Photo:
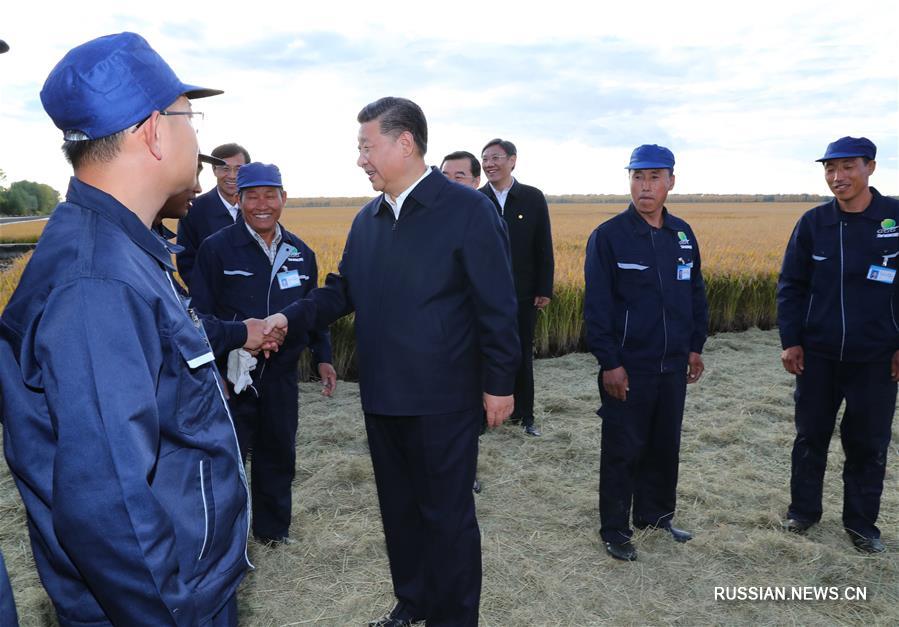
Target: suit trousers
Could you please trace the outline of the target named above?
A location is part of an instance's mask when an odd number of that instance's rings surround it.
[[[890,363],[849,363],[825,358],[805,352],[803,374],[796,377],[795,404],[795,423],[797,432],[792,452],[791,495],[788,517],[811,522],[817,522],[822,516],[822,492],[829,445],[835,426],[837,412],[844,399],[846,404],[840,427],[841,440],[845,455],[843,470],[843,526],[851,533],[870,538],[880,538],[880,532],[875,523],[878,517],[893,419],[896,405],[897,384],[890,379]]]
[[[514,397],[515,408],[512,416],[512,420],[519,420],[525,426],[534,424],[534,384],[533,367],[534,341],[537,310],[532,299],[518,301],[518,327],[521,350],[521,362],[515,378]]]
[[[287,537],[291,520],[292,497],[291,488],[295,474],[296,452],[296,436],[298,425],[298,386],[296,369],[285,372],[264,372],[261,382],[237,395],[231,390],[230,406],[235,422],[242,459],[251,458],[252,525],[254,535],[261,538],[276,539]]]
[[[599,378],[601,406],[597,413],[602,419],[599,495],[600,533],[605,542],[623,543],[631,538],[633,532],[628,524],[633,503],[633,524],[639,528],[648,526],[669,527],[675,511],[681,431],[686,391],[686,368],[682,371],[659,374],[629,373],[629,390],[625,402],[612,398],[603,388],[601,371]]]
[[[472,489],[477,461],[477,442],[483,411],[479,408],[447,414],[418,416],[387,416],[365,413],[365,421],[394,589],[397,598],[409,619],[426,620],[429,626],[476,625],[478,621],[481,581],[481,545]]]

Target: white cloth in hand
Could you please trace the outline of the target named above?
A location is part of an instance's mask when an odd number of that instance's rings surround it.
[[[242,348],[233,350],[228,354],[227,369],[227,379],[233,384],[235,393],[239,394],[252,383],[252,379],[249,373],[255,369],[258,360]]]

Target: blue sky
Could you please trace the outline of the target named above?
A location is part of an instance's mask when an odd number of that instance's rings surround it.
[[[884,0],[861,3],[760,1],[733,6],[720,2],[537,2],[446,4],[415,2],[274,2],[158,3],[131,10],[128,4],[82,0],[49,11],[37,3],[5,2],[0,10],[0,35],[12,48],[0,58],[0,161],[8,182],[22,178],[47,182],[63,191],[70,170],[58,150],[60,135],[43,112],[38,97],[45,76],[68,48],[100,35],[129,29],[141,33],[167,59],[183,81],[225,89],[225,95],[194,103],[209,116],[199,135],[204,150],[231,140],[245,144],[255,159],[280,165],[289,195],[370,195],[367,178],[356,166],[356,113],[364,104],[384,95],[401,95],[419,102],[429,119],[429,164],[458,148],[478,153],[488,139],[498,136],[513,140],[520,149],[516,177],[549,193],[627,193],[624,166],[632,148],[642,143],[660,143],[676,154],[677,191],[693,193],[827,193],[820,166],[814,163],[829,141],[843,135],[866,135],[878,145],[878,168],[871,182],[884,193],[899,194],[899,47],[896,42],[897,9]]]

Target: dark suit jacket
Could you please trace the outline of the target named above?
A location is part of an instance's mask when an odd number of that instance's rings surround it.
[[[337,275],[328,275],[326,286],[309,293],[316,306],[319,328],[354,310],[360,389],[364,411],[372,414],[415,416],[452,413],[480,407],[482,391],[501,396],[512,394],[520,353],[517,325],[517,306],[509,261],[508,240],[497,214],[483,194],[447,180],[436,168],[415,187],[404,202],[398,221],[382,195],[369,202],[354,218]],[[284,311],[291,324],[304,324],[306,301],[299,301]]]
[[[515,179],[507,197],[503,212],[489,184],[480,189],[492,202],[507,223],[511,249],[513,274],[518,300],[532,300],[536,296],[553,297],[554,257],[548,207],[543,193],[537,188],[521,184]]]
[[[184,249],[176,255],[176,261],[179,274],[189,290],[191,285],[190,280],[194,265],[197,252],[203,241],[209,236],[223,228],[235,223],[219,195],[217,187],[195,198],[187,216],[179,221],[177,237],[177,243]]]

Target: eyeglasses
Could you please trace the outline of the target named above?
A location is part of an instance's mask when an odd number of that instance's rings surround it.
[[[213,165],[213,171],[220,174],[226,174],[237,175],[238,171],[241,166],[239,165],[230,166],[226,165]]]
[[[206,118],[204,112],[194,111],[169,111],[165,110],[159,112],[160,116],[172,116],[183,115],[188,116],[189,121],[196,130],[194,120],[202,121]],[[147,117],[138,122],[133,128],[131,132],[134,133],[152,116],[147,116]]]
[[[500,163],[508,159],[510,157],[507,155],[498,154],[494,155],[482,155],[482,164],[492,163]]]

